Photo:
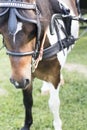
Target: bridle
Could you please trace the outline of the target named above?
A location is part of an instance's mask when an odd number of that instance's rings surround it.
[[[17,22],[17,18],[18,18],[23,21],[26,22],[32,23],[36,25],[37,27],[37,34],[36,39],[35,50],[30,52],[15,52],[8,50],[8,48],[6,48],[7,50],[6,54],[7,53],[9,55],[14,56],[18,56],[18,57],[22,56],[26,56],[31,55],[36,58],[38,55],[40,44],[41,27],[39,16],[39,11],[36,4],[35,3],[33,4],[25,2],[23,2],[15,0],[10,0],[6,2],[2,1],[4,2],[0,2],[0,8],[6,8],[1,14],[0,12],[0,17],[1,17],[6,14],[7,14],[8,10],[9,11],[13,18],[14,19],[9,20],[8,27],[11,34],[14,35],[16,28]],[[18,9],[30,10],[34,10],[36,14],[36,19],[31,19],[21,15],[18,11]],[[13,23],[14,20],[15,25],[11,24]],[[10,28],[9,26],[10,24]],[[14,27],[14,31],[13,29]]]

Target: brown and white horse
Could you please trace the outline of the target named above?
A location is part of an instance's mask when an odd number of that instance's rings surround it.
[[[24,126],[21,130],[30,130],[30,127],[33,121],[32,116],[32,107],[33,103],[32,94],[32,83],[35,77],[36,77],[44,81],[47,86],[49,86],[50,90],[49,107],[51,111],[53,114],[54,119],[53,123],[54,127],[55,130],[62,130],[62,124],[61,120],[59,116],[59,108],[60,104],[59,95],[59,89],[60,83],[61,69],[64,65],[67,55],[69,51],[73,47],[64,45],[66,47],[60,47],[63,49],[58,50],[57,46],[59,46],[59,43],[56,47],[55,43],[62,40],[69,38],[71,36],[75,38],[75,40],[78,36],[79,26],[78,21],[70,19],[68,17],[61,19],[63,18],[55,18],[62,15],[56,15],[59,14],[75,16],[78,16],[78,14],[75,0],[13,0],[9,2],[9,0],[4,0],[2,1],[0,0],[0,33],[3,35],[4,41],[10,61],[12,70],[12,74],[10,80],[14,85],[17,88],[21,88],[23,93],[23,100],[25,108],[25,121]],[[67,42],[73,39],[68,39],[66,43],[70,44]],[[66,32],[67,34],[69,36],[66,36]],[[55,49],[56,51],[57,49],[56,54],[55,53]],[[53,34],[51,31],[52,28]],[[58,26],[60,26],[59,30]],[[45,51],[43,50],[45,47]],[[51,30],[50,28],[51,25]],[[63,30],[65,29],[66,31]]]

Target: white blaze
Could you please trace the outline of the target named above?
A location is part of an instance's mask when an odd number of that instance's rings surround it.
[[[23,26],[22,22],[18,22],[16,31],[13,37],[13,41],[15,44],[15,38],[17,33],[21,30],[22,30],[22,24]]]

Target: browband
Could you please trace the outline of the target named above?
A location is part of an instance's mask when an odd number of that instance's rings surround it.
[[[0,7],[5,7],[3,8],[8,7],[6,8],[11,7],[15,8],[28,9],[36,9],[36,4],[32,4],[25,2],[16,2],[18,1],[14,2],[10,1],[12,2],[0,2]]]

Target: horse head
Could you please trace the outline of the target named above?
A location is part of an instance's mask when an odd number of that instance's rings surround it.
[[[24,0],[23,2],[27,2],[27,4],[25,3],[24,4],[18,0],[17,2],[16,0],[16,6],[19,6],[16,8],[9,8],[7,4],[6,6],[8,7],[4,8],[1,8],[0,12],[1,12],[0,26],[0,31],[3,36],[5,45],[7,49],[7,53],[9,54],[10,61],[12,70],[12,74],[10,80],[17,88],[25,88],[31,84],[31,71],[32,57],[36,58],[36,56],[37,54],[33,52],[37,51],[36,42],[38,42],[40,37],[40,30],[38,26],[39,23],[38,14],[39,13],[37,8],[33,0]],[[9,7],[10,6],[12,6],[9,2],[8,0]],[[21,7],[21,6],[23,6],[22,10]],[[19,3],[18,5],[17,3],[18,1]],[[14,0],[12,1],[15,2]],[[37,34],[38,32],[38,36]]]

